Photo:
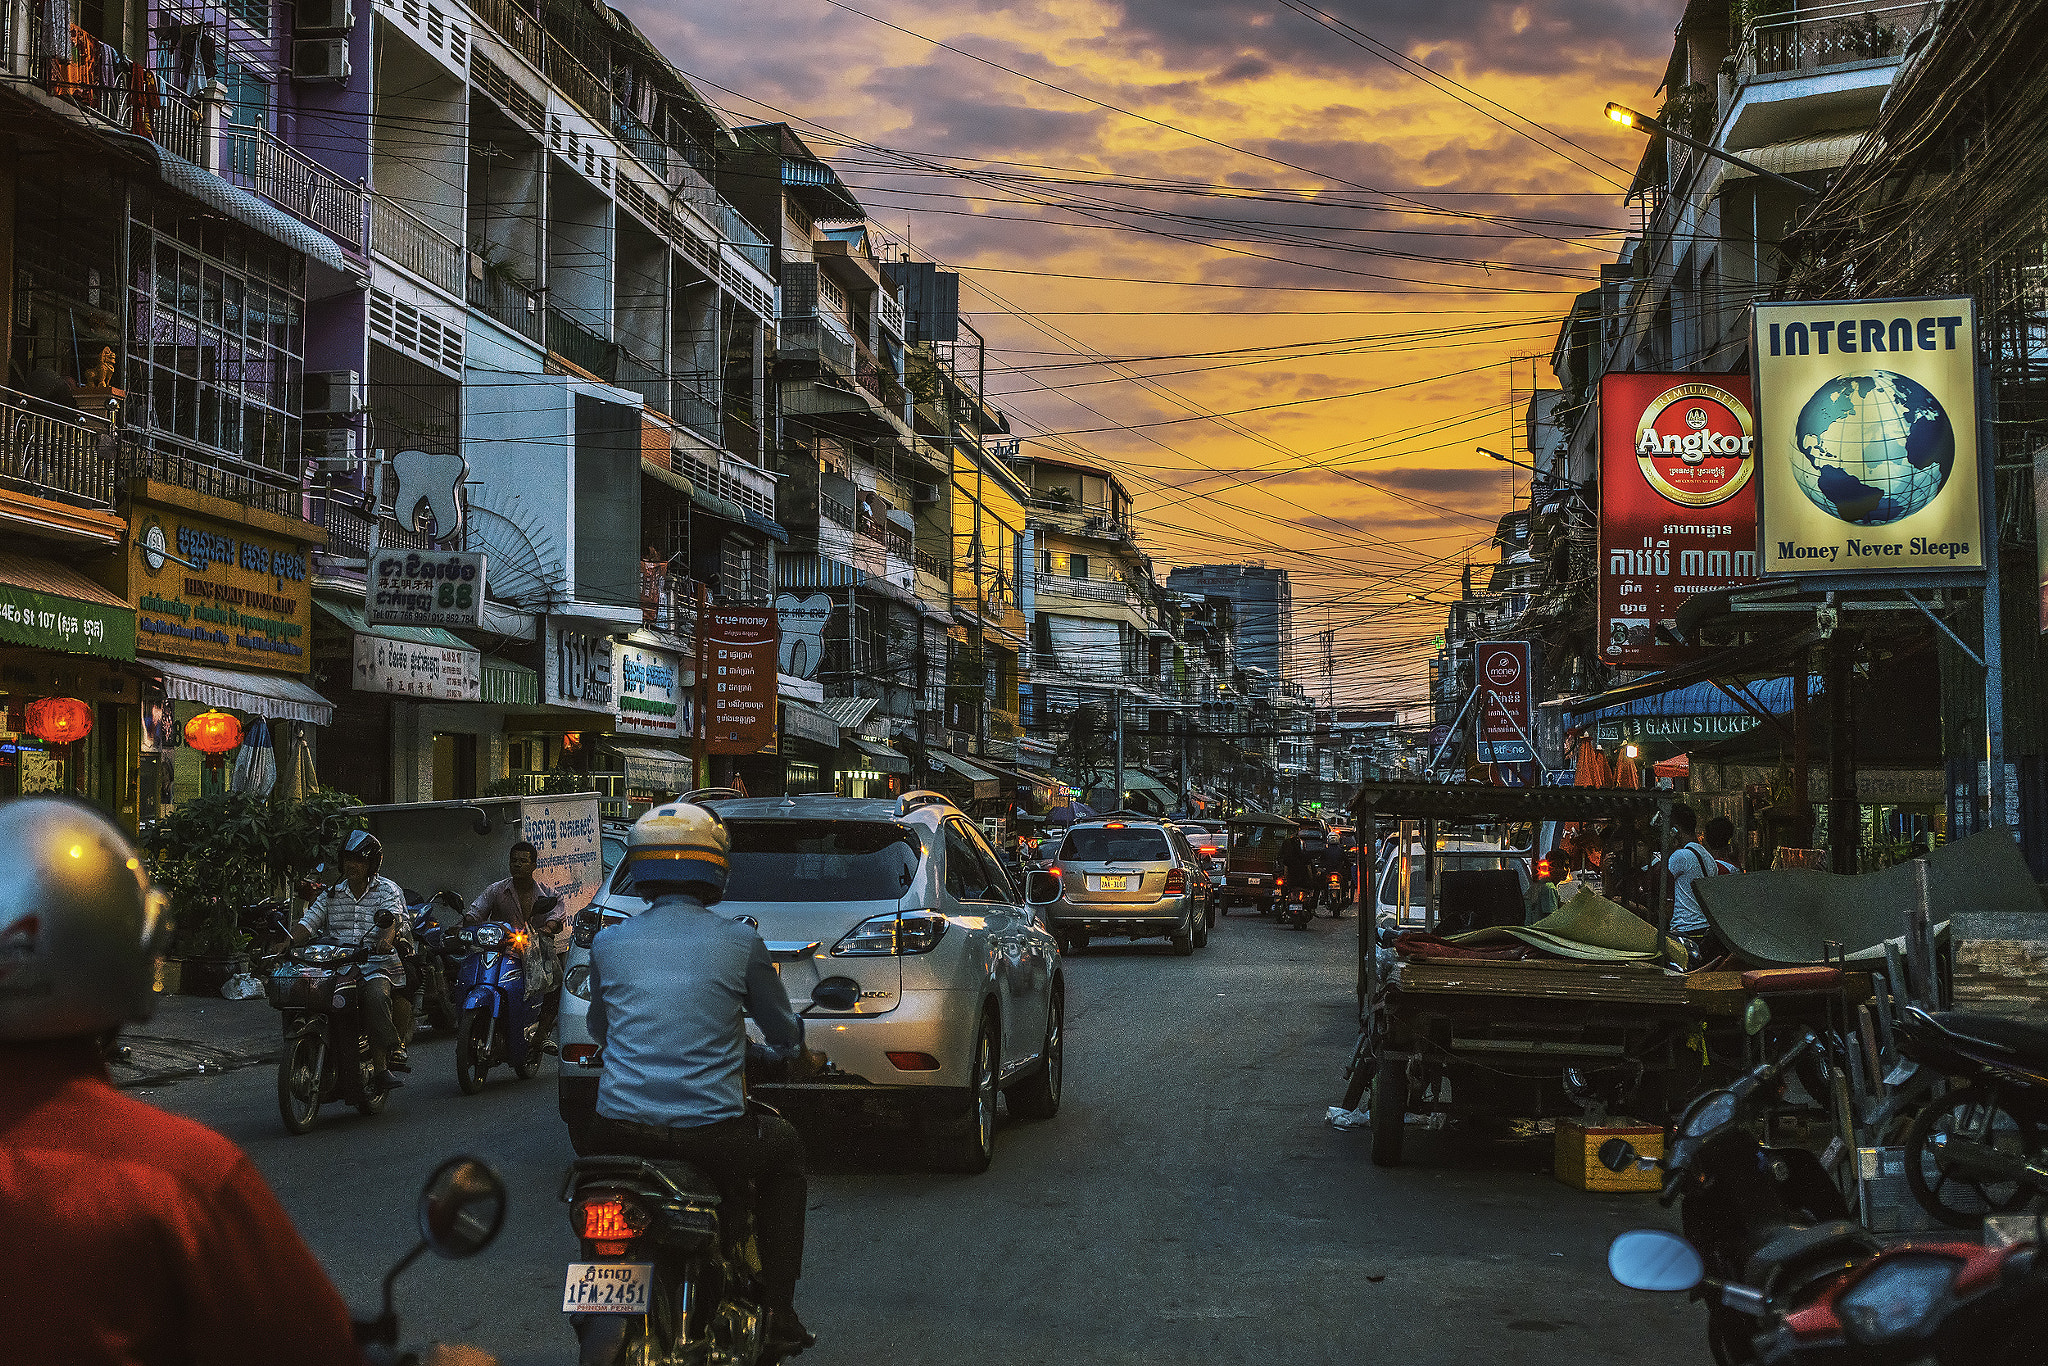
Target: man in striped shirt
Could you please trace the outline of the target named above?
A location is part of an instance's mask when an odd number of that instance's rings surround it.
[[[291,933],[291,942],[298,946],[324,934],[347,946],[369,945],[373,953],[364,969],[364,1010],[377,1063],[377,1083],[390,1089],[400,1085],[388,1073],[411,1071],[394,1024],[392,1006],[394,985],[405,976],[395,945],[407,928],[407,910],[402,889],[393,881],[378,875],[382,854],[381,843],[366,831],[354,831],[346,839],[342,854],[343,881],[328,888],[312,904]],[[391,921],[381,927],[375,922],[379,912],[390,911]]]

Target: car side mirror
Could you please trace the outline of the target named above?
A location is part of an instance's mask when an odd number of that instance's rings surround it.
[[[1049,905],[1059,900],[1061,893],[1060,875],[1049,870],[1032,870],[1026,877],[1026,903],[1033,906]]]

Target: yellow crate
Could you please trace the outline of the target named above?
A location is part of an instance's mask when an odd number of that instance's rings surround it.
[[[1613,1172],[1601,1163],[1597,1152],[1604,1143],[1617,1137],[1626,1139],[1642,1158],[1661,1158],[1664,1153],[1664,1129],[1617,1116],[1596,1127],[1588,1127],[1583,1121],[1559,1119],[1555,1127],[1555,1176],[1560,1182],[1578,1189],[1598,1191],[1657,1191],[1662,1189],[1664,1172],[1657,1168]]]

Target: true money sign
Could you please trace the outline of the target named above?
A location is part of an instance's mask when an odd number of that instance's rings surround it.
[[[1985,564],[1975,385],[1975,319],[1970,298],[1950,298],[1768,303],[1754,306],[1751,347],[1755,372],[1761,522],[1758,539],[1762,573],[1768,575],[1981,569]]]

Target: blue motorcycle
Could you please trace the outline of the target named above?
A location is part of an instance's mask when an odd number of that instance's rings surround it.
[[[519,1080],[529,1079],[539,1071],[542,1057],[542,1028],[545,992],[529,997],[525,958],[532,933],[497,921],[463,928],[456,932],[459,942],[470,951],[459,971],[456,995],[462,1003],[456,1050],[457,1079],[463,1094],[479,1093],[492,1066],[509,1065]],[[554,899],[547,898],[535,906],[536,913],[546,913]]]

